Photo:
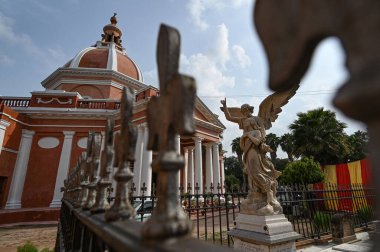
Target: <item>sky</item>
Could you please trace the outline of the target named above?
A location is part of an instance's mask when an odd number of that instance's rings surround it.
[[[110,22],[109,19],[116,11],[119,25],[123,32],[122,40],[128,54],[140,67],[146,84],[158,87],[158,81],[156,67],[156,44],[159,26],[162,22],[175,27],[181,32],[181,49],[180,72],[194,76],[197,82],[197,94],[212,111],[216,114],[227,129],[223,133],[223,147],[227,151],[226,156],[231,155],[231,141],[242,134],[237,125],[226,120],[220,109],[220,100],[226,97],[228,106],[239,106],[244,103],[248,103],[258,108],[262,100],[272,92],[268,87],[268,67],[264,52],[253,23],[253,0],[190,0],[186,1],[176,0],[91,0],[0,0],[0,96],[13,96],[30,97],[30,92],[44,90],[40,83],[55,70],[63,65],[83,49],[92,45],[101,38],[103,27]],[[321,107],[337,112],[337,119],[347,123],[346,133],[351,134],[356,131],[366,129],[362,124],[349,119],[332,106],[331,102],[335,92],[348,76],[344,65],[345,56],[338,40],[334,38],[328,38],[318,46],[313,57],[311,66],[303,79],[296,95],[283,108],[282,112],[267,133],[273,133],[279,136],[289,132],[288,126],[297,118],[297,113]],[[285,153],[279,151],[279,157],[286,157]]]

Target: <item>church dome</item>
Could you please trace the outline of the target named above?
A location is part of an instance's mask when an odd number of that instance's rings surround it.
[[[121,40],[122,31],[117,27],[116,12],[113,17],[110,18],[111,24],[106,25],[103,29],[102,40],[97,42],[95,45],[84,49],[78,53],[75,57],[62,67],[75,68],[85,68],[106,69],[116,71],[136,80],[143,82],[143,77],[138,65],[126,54],[125,48],[122,47]]]

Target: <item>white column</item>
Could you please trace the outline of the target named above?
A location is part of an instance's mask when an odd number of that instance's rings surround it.
[[[21,208],[21,200],[27,169],[33,137],[36,132],[24,129],[22,131],[22,136],[19,149],[13,174],[13,176],[8,197],[6,204],[5,209],[14,209]]]
[[[198,137],[194,137],[193,139],[195,143],[194,158],[194,169],[195,179],[195,183],[198,183],[199,188],[199,192],[200,194],[203,193],[203,182],[202,175],[203,177],[202,166],[202,139]]]
[[[214,192],[218,192],[217,188],[219,183],[220,186],[222,186],[221,182],[221,178],[219,162],[219,143],[213,143],[213,147],[212,151],[213,157],[213,176]]]
[[[185,165],[182,171],[183,173],[183,192],[185,193],[187,192],[188,182],[187,177],[188,173],[189,159],[188,161],[189,155],[189,151],[187,147],[184,147],[184,157]]]
[[[60,207],[61,205],[61,201],[63,194],[63,192],[61,192],[61,187],[63,187],[65,183],[63,183],[67,176],[69,168],[72,146],[72,140],[75,133],[74,131],[63,131],[64,136],[64,140],[62,149],[57,173],[53,199],[49,207],[53,208]]]
[[[141,170],[143,157],[144,143],[144,126],[139,124],[138,129],[138,133],[136,147],[135,152],[135,156],[134,169],[133,174],[134,172],[133,182],[135,186],[136,190],[134,193],[135,196],[139,196],[141,192],[140,191],[141,183],[140,185],[141,179]]]
[[[180,143],[180,135],[176,134],[175,139],[176,152],[180,155],[181,154]],[[181,172],[183,172],[182,168],[181,170],[178,171],[177,177],[178,187],[182,186],[181,185]]]
[[[143,141],[144,143],[142,164],[141,173],[141,179],[140,184],[142,188],[144,181],[147,188],[147,190],[145,193],[146,197],[151,195],[152,171],[151,167],[152,157],[152,151],[148,150],[147,149],[148,137],[149,133],[148,131],[148,127],[145,127],[144,132],[144,137]]]
[[[213,177],[212,158],[212,143],[206,143],[205,145],[204,143],[206,155],[205,158],[206,158],[205,163],[205,168],[206,182],[205,187],[206,192],[211,192],[210,187],[213,182]],[[214,186],[215,188],[215,185]]]
[[[194,146],[190,146],[192,147],[188,147],[188,175],[187,173],[188,184],[189,182],[191,187],[190,194],[194,194],[194,185],[195,187],[194,178]]]
[[[222,193],[224,193],[224,192],[225,188],[224,190],[225,176],[224,162],[224,158],[222,158],[221,161],[221,183]]]
[[[3,142],[5,137],[6,128],[11,124],[7,121],[2,119],[0,121],[0,155],[1,153],[1,152],[3,146]]]

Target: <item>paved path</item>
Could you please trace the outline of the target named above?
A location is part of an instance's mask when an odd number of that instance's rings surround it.
[[[39,250],[46,248],[52,249],[54,248],[57,231],[57,226],[41,227],[33,227],[28,226],[28,227],[1,228],[0,229],[0,252],[12,252],[17,251],[17,247],[24,245],[27,241],[31,241]]]
[[[356,236],[357,240],[349,243],[346,243],[338,245],[331,242],[325,245],[313,245],[305,248],[299,249],[296,251],[301,252],[337,252],[341,251],[346,252],[370,252],[372,247],[372,242],[369,238],[369,236],[367,232],[363,232],[361,233],[356,233]]]

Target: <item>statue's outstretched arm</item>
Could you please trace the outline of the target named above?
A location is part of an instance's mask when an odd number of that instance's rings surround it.
[[[241,119],[240,117],[234,117],[230,115],[232,114],[230,114],[226,104],[226,97],[225,99],[220,101],[223,106],[223,109],[222,109],[225,115],[226,119],[232,122],[239,123]]]

